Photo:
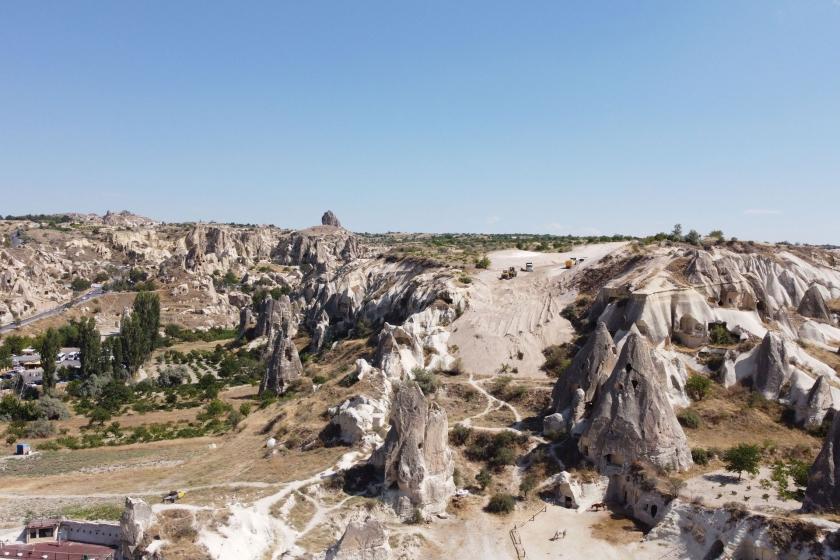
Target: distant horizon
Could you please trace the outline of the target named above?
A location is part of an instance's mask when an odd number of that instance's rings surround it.
[[[13,0],[0,6],[0,124],[0,186],[4,214],[82,212],[121,207],[168,222],[204,221],[278,224],[298,230],[330,206],[350,230],[598,235],[667,233],[676,222],[704,234],[719,228],[728,237],[840,245],[840,71],[840,0],[758,0],[676,3],[659,0],[612,4],[536,0],[525,5],[494,1],[350,4],[338,2],[309,3],[256,0],[245,5],[223,2],[25,2]]]
[[[342,222],[342,227],[356,234],[373,235],[405,234],[410,235],[481,235],[514,236],[519,235],[557,237],[590,238],[628,237],[642,239],[662,234],[670,234],[672,231],[659,231],[640,234],[634,234],[618,232],[594,234],[575,234],[558,232],[498,231],[494,232],[482,231],[441,231],[395,230],[380,231],[359,229],[347,227]],[[159,219],[154,216],[142,214],[126,209],[115,210],[108,209],[101,212],[93,211],[89,212],[71,211],[43,212],[0,213],[0,220],[6,220],[7,216],[19,217],[32,216],[94,215],[102,218],[109,212],[116,214],[125,213],[165,225],[200,224],[230,225],[248,227],[270,227],[295,231],[322,225],[318,222],[300,227],[293,227],[275,223],[246,222],[196,219],[174,221]],[[742,238],[724,233],[724,241],[729,241],[733,238],[740,242],[752,242],[776,245],[783,244],[822,247],[840,248],[840,244],[828,243],[811,243],[788,239],[776,240],[769,240]],[[687,233],[693,229],[699,233],[702,238],[708,238],[713,230],[706,232],[689,227],[684,224],[680,224],[683,228],[683,234]]]

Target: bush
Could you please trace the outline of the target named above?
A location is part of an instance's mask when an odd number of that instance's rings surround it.
[[[695,429],[699,428],[701,424],[701,420],[698,414],[691,410],[683,410],[678,413],[677,416],[679,423],[684,427],[688,428]]]
[[[451,433],[449,437],[450,441],[453,445],[461,446],[465,444],[468,440],[473,431],[468,427],[462,424],[456,424],[453,428]]]
[[[424,395],[434,394],[438,388],[438,382],[435,375],[431,372],[422,368],[414,368],[412,371],[414,378]]]
[[[64,420],[70,417],[69,411],[63,402],[59,399],[44,395],[38,401],[35,406],[37,415],[41,418],[45,418],[49,420]]]
[[[485,490],[489,485],[492,481],[492,476],[490,472],[487,468],[482,468],[476,476],[476,480],[481,490]]]
[[[44,438],[49,437],[55,434],[55,428],[51,421],[44,418],[41,418],[28,423],[25,428],[23,433],[25,437],[36,438]]]
[[[692,459],[694,463],[699,465],[704,466],[708,464],[711,458],[710,453],[706,449],[702,448],[693,448],[691,451]]]
[[[717,323],[712,326],[709,332],[710,342],[716,345],[732,345],[738,343],[739,339],[730,333],[723,324]]]
[[[77,277],[72,280],[71,284],[71,288],[74,292],[78,292],[86,290],[90,288],[91,284],[89,280],[79,277]]]
[[[491,497],[486,508],[486,512],[497,514],[510,514],[515,508],[515,497],[509,494],[503,493],[497,493]]]
[[[561,376],[566,369],[571,365],[573,357],[577,349],[574,345],[568,343],[564,343],[559,345],[553,345],[548,347],[543,350],[543,354],[545,357],[545,363],[540,367],[549,377],[557,379]]]
[[[688,379],[685,386],[687,394],[692,400],[699,401],[706,397],[711,389],[712,381],[708,378],[704,376],[696,374],[691,374]]]
[[[249,403],[242,403],[239,408],[239,411],[242,416],[245,417],[249,415],[251,411],[251,404]]]
[[[487,256],[484,256],[478,259],[477,259],[475,264],[476,268],[483,269],[487,269],[491,265],[491,261],[490,260]]]

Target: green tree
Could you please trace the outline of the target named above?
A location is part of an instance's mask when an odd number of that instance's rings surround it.
[[[713,230],[709,233],[709,237],[714,238],[721,241],[725,238],[724,233],[719,229],[715,229],[717,230]]]
[[[672,231],[671,236],[674,241],[681,241],[683,238],[683,230],[681,224],[678,223],[674,225]]]
[[[688,379],[685,386],[686,392],[690,398],[696,401],[703,400],[708,394],[712,386],[712,382],[709,378],[702,375],[691,374]]]
[[[761,450],[758,445],[740,444],[729,449],[724,453],[723,458],[725,466],[728,471],[737,473],[740,481],[743,471],[754,475],[758,473],[761,456]]]
[[[476,268],[483,269],[487,269],[491,265],[491,261],[490,260],[487,256],[484,256],[478,259],[477,259],[475,264]]]
[[[142,351],[144,358],[148,356],[157,344],[159,336],[160,322],[160,303],[157,293],[142,291],[137,294],[133,304],[133,311],[132,316],[136,316],[139,323],[141,334]]]
[[[81,370],[83,376],[87,378],[93,375],[97,375],[102,372],[102,348],[100,334],[96,327],[95,320],[92,318],[81,320],[79,326],[79,338]]]
[[[56,362],[57,354],[60,348],[60,343],[57,331],[53,328],[49,328],[43,336],[40,347],[41,364],[43,371],[43,385],[45,394],[51,394],[56,382]]]
[[[71,285],[71,289],[75,292],[80,292],[89,289],[91,285],[90,281],[85,278],[77,277],[72,280]]]
[[[685,241],[693,245],[700,245],[700,235],[696,230],[692,229],[685,237]]]

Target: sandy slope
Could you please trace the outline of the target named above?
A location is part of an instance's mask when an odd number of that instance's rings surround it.
[[[507,250],[490,253],[491,267],[477,275],[470,291],[470,304],[464,314],[453,324],[450,345],[457,345],[465,370],[479,374],[489,374],[499,371],[503,363],[517,369],[521,376],[544,376],[539,368],[544,362],[542,352],[545,347],[571,340],[572,326],[560,314],[563,308],[574,300],[576,293],[566,286],[571,274],[583,274],[587,268],[624,245],[624,243],[608,243],[580,247],[569,253],[540,253],[516,250]],[[526,262],[534,262],[534,273],[521,272],[513,280],[500,280],[501,271],[511,266],[519,270],[524,267]],[[582,264],[570,270],[564,269],[564,262],[571,256],[586,258]]]

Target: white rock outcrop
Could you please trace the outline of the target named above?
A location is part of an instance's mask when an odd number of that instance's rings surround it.
[[[425,515],[443,512],[455,491],[453,478],[454,462],[448,443],[448,424],[446,412],[434,402],[429,402],[415,382],[403,382],[396,390],[392,407],[389,431],[384,443],[372,456],[371,464],[384,470],[383,498],[394,506],[395,511],[403,518],[411,517],[416,509]]]

